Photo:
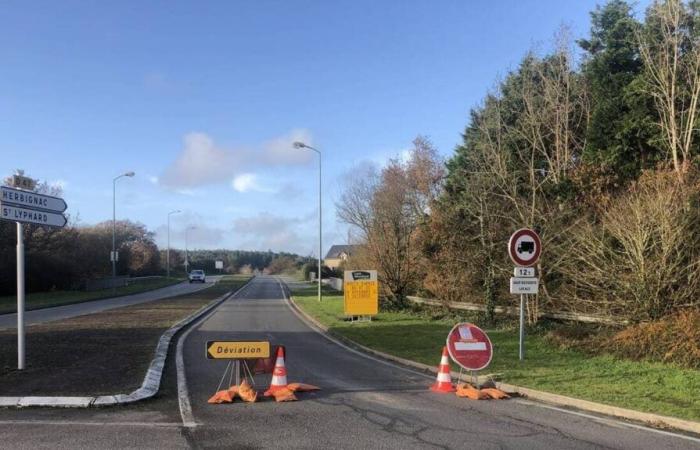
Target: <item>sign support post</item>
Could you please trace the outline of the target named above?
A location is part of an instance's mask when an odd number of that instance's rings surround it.
[[[9,186],[0,185],[0,220],[15,222],[17,227],[16,264],[17,284],[17,366],[19,371],[25,369],[26,354],[25,337],[25,311],[26,287],[24,241],[23,231],[25,223],[32,225],[63,228],[67,223],[67,218],[62,214],[68,206],[63,199],[34,192],[36,185],[36,181],[29,177],[25,176],[23,171],[19,170],[13,175]]]
[[[508,243],[508,249],[510,258],[516,265],[514,272],[514,276],[510,280],[510,294],[520,294],[519,327],[519,360],[524,362],[525,350],[525,318],[526,294],[538,294],[539,279],[535,276],[535,271],[534,267],[539,260],[542,249],[541,241],[538,235],[534,230],[528,229],[520,229],[513,233]]]
[[[525,308],[525,295],[521,293],[520,298],[519,325],[519,360],[524,361],[525,345],[524,341],[525,337],[524,312]]]
[[[24,316],[25,310],[25,273],[24,254],[23,227],[22,223],[17,222],[17,253],[16,257],[17,265],[17,326],[18,370],[23,370],[25,367],[25,320]]]

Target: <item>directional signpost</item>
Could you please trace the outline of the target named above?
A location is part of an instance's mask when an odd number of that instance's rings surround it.
[[[67,219],[62,213],[66,210],[67,204],[63,199],[33,192],[37,181],[24,175],[22,171],[10,178],[13,186],[0,186],[0,220],[13,221],[17,223],[17,291],[18,369],[22,370],[25,366],[25,322],[24,318],[25,306],[25,274],[23,224],[30,224],[61,228],[66,225]]]
[[[231,373],[235,373],[237,387],[241,381],[239,379],[241,366],[239,361],[248,359],[259,359],[270,358],[270,341],[207,341],[205,346],[207,359],[227,359],[229,362],[224,373],[224,378],[233,361],[234,367]],[[244,360],[244,368],[250,373],[247,363]]]
[[[537,294],[539,285],[539,280],[536,276],[534,266],[538,263],[542,248],[541,241],[537,233],[530,229],[521,229],[514,232],[508,243],[508,249],[510,258],[517,265],[514,269],[514,277],[510,278],[510,294],[520,294],[519,358],[522,362],[524,358],[524,320],[525,298],[525,294]]]

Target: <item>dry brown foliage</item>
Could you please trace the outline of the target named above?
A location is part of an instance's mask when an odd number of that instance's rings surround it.
[[[688,179],[681,183],[672,172],[646,172],[627,192],[610,201],[597,223],[586,221],[573,231],[567,244],[569,251],[559,270],[567,281],[557,298],[570,309],[628,318],[633,321],[655,319],[679,309],[700,304],[698,297],[700,289],[700,236],[697,232],[698,226],[697,184]]]
[[[700,369],[700,309],[686,309],[658,321],[638,324],[621,331],[603,342],[600,349],[623,357],[637,359],[645,359],[677,364],[686,367]]]

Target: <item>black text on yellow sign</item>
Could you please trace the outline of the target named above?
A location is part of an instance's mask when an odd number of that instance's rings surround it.
[[[241,359],[270,358],[270,343],[265,341],[208,341],[206,345],[206,355],[208,359]]]
[[[378,281],[346,281],[344,284],[344,311],[346,315],[374,315],[378,314]]]

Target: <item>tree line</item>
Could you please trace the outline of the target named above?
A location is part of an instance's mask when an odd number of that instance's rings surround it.
[[[364,167],[364,176],[349,181],[337,206],[338,219],[351,225],[364,249],[349,264],[379,269],[386,300],[398,308],[406,305],[406,295],[418,294],[436,297],[446,302],[463,301],[483,303],[492,317],[495,305],[512,301],[507,289],[513,266],[507,256],[506,243],[511,233],[520,227],[536,228],[543,240],[544,254],[537,268],[541,286],[539,295],[527,297],[528,319],[534,323],[543,309],[615,316],[635,321],[652,320],[700,303],[700,211],[698,158],[700,154],[700,2],[671,0],[653,2],[638,21],[629,2],[613,0],[592,10],[589,36],[575,41],[565,27],[557,32],[551,50],[542,54],[531,50],[472,110],[460,144],[445,162],[427,138],[418,136],[407,160],[392,160],[382,168]]]

